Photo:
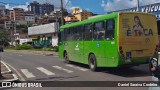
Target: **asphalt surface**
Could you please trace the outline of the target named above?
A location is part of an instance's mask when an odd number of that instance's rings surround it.
[[[90,71],[87,65],[76,63],[67,64],[63,62],[64,61],[60,59],[56,56],[46,56],[27,54],[22,54],[24,53],[19,54],[15,52],[4,52],[2,55],[2,57],[3,61],[7,63],[16,69],[26,81],[151,81],[151,76],[149,76],[148,65],[142,65],[133,67],[129,69],[127,68],[120,69],[102,68],[97,72]],[[131,87],[133,88],[129,87],[123,88],[124,87],[108,88],[109,87],[105,88],[106,87],[100,88],[90,88],[86,87],[76,88],[66,88],[60,87],[62,88],[54,88],[54,89],[58,90],[82,90],[80,89],[86,90],[90,89],[91,90],[102,90],[100,89],[114,90],[118,89],[119,90],[129,90],[127,89],[136,90],[134,89],[141,90],[148,90],[148,88],[146,87],[135,87],[137,88]],[[21,88],[10,88],[8,89],[17,90],[21,90]],[[45,88],[33,88],[36,90],[40,90]],[[53,90],[53,88],[48,88],[46,89],[48,90],[52,89]],[[27,89],[28,90],[28,88],[23,88],[23,90]]]

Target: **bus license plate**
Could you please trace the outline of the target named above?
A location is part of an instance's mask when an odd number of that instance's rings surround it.
[[[142,54],[143,52],[143,50],[139,50],[135,52],[138,54]]]

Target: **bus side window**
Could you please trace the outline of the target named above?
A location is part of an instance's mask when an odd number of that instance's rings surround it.
[[[70,28],[66,28],[64,31],[65,33],[64,37],[65,36],[64,40],[67,41],[71,40],[70,39]]]
[[[74,27],[74,33],[73,37],[74,35],[73,40],[76,41],[78,37],[78,33],[77,32],[78,28],[76,27]]]
[[[97,24],[96,22],[94,26],[93,39],[96,40],[104,40],[105,36],[104,38],[105,35],[104,22],[97,22]]]
[[[114,40],[114,24],[115,26],[114,21],[112,18],[110,21],[109,19],[106,23],[106,30],[105,34],[106,40]]]
[[[64,29],[64,41],[67,41],[67,29]]]
[[[77,41],[83,40],[83,26],[78,26],[77,29]]]
[[[92,40],[92,35],[93,29],[92,31],[93,27],[93,24],[89,24],[85,25],[84,38],[84,40]]]
[[[74,35],[75,31],[74,27],[71,27],[70,30],[69,41],[73,41],[74,39]]]

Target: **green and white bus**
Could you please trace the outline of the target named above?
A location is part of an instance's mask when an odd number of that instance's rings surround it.
[[[82,21],[77,22],[70,24],[65,25],[60,27],[60,32],[61,32],[60,36],[59,51],[59,57],[64,59],[67,64],[69,61],[80,62],[78,63],[88,64],[91,70],[96,70],[98,66],[99,67],[117,67],[127,65],[132,66],[141,64],[148,63],[148,60],[159,57],[158,56],[158,33],[157,29],[156,18],[154,15],[146,13],[132,12],[124,12],[118,13],[114,13],[108,14],[89,19]]]

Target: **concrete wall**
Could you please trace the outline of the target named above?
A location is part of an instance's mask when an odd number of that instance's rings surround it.
[[[23,43],[32,41],[32,39],[20,39],[20,43],[18,43],[22,45]]]
[[[38,35],[43,34],[54,33],[59,29],[59,25],[55,23],[49,23],[51,24],[46,24],[37,26],[29,27],[28,30],[28,35]]]
[[[58,46],[58,38],[57,33],[56,35],[52,35],[52,46]]]

